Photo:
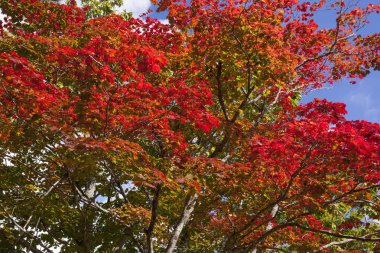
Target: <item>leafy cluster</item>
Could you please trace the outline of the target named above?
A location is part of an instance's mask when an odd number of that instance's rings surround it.
[[[74,1],[64,4],[53,1],[25,0],[0,0],[0,8],[5,17],[0,27],[0,183],[0,252],[137,252],[141,253],[172,252],[375,252],[379,249],[380,125],[364,121],[348,121],[344,104],[318,100],[300,106],[301,94],[347,77],[354,82],[380,67],[380,34],[359,35],[370,14],[379,12],[380,6],[371,4],[362,8],[348,1],[320,1],[308,2],[293,0],[197,0],[187,1],[155,0],[159,11],[167,11],[170,24],[166,25],[148,17],[144,20],[113,14],[115,6],[121,6],[121,1],[83,1],[83,8],[76,6]],[[314,14],[327,8],[336,11],[336,27],[322,30],[313,19]]]

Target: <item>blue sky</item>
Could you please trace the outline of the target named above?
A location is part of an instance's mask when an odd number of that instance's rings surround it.
[[[331,101],[346,103],[348,113],[347,118],[354,120],[368,120],[368,121],[380,123],[380,87],[379,83],[380,77],[380,73],[376,72],[371,74],[358,82],[357,84],[353,85],[349,84],[349,81],[343,80],[330,87],[326,87],[320,90],[317,90],[310,93],[303,97],[302,102],[308,102],[316,98],[325,98]]]
[[[302,102],[308,102],[316,98],[325,98],[331,101],[342,102],[346,104],[348,113],[347,118],[354,120],[368,120],[368,121],[380,123],[380,71],[373,72],[363,79],[358,81],[355,85],[350,84],[347,79],[342,80],[332,86],[311,92],[302,98]],[[369,17],[370,24],[363,30],[360,33],[364,35],[380,32],[380,14],[374,14]],[[315,17],[316,22],[322,27],[332,27],[335,22],[333,15],[326,10]],[[360,5],[365,6],[370,3],[375,4],[380,4],[380,0],[360,0]]]

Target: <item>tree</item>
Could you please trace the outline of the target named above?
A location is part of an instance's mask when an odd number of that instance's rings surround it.
[[[319,100],[303,105],[298,103],[303,93],[347,77],[354,81],[379,68],[379,33],[363,37],[357,33],[366,23],[367,16],[380,10],[380,6],[371,4],[362,8],[346,1],[337,1],[327,5],[326,1],[300,2],[293,0],[222,0],[156,1],[160,11],[168,11],[169,26],[152,19],[125,19],[115,14],[92,18],[80,7],[33,0],[0,0],[0,9],[7,17],[1,26],[0,55],[1,100],[0,117],[0,191],[0,246],[2,252],[116,252],[295,252],[373,251],[380,246],[378,192],[380,177],[380,126],[375,123],[345,120],[345,104]],[[319,29],[312,16],[324,8],[336,9],[336,27],[329,29]]]

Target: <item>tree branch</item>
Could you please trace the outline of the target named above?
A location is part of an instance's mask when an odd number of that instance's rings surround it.
[[[145,234],[146,232],[147,248],[147,253],[152,253],[154,252],[153,245],[152,236],[155,224],[156,224],[157,218],[157,211],[159,200],[159,198],[160,192],[162,188],[161,184],[158,184],[156,188],[155,194],[152,201],[151,212],[151,217],[149,227],[146,229]]]
[[[192,194],[194,195],[191,195],[186,204],[180,220],[176,226],[168,244],[166,251],[166,253],[173,253],[177,245],[177,244],[180,234],[185,226],[189,220],[192,213],[194,209],[198,195],[196,194]]]
[[[344,244],[355,240],[353,239],[344,239],[346,240],[340,241],[331,242],[319,248],[319,250],[321,250],[334,246]]]
[[[11,215],[9,215],[7,211],[3,208],[3,213],[5,214],[4,216],[10,220],[16,227],[19,230],[24,234],[28,236],[34,240],[34,241],[38,242],[39,246],[45,250],[45,252],[52,253],[54,252],[50,249],[50,248],[46,246],[40,238],[32,234],[21,226]],[[19,237],[20,237],[21,241],[25,241],[25,240],[21,238],[21,234]],[[39,253],[44,251],[39,250],[41,251],[35,251]],[[29,246],[32,245],[30,242]],[[33,248],[35,247],[30,247]]]
[[[217,84],[217,88],[218,100],[225,118],[227,122],[228,120],[229,122],[229,118],[228,116],[226,107],[224,102],[222,88],[221,78],[222,70],[222,64],[221,62],[217,62],[216,67],[217,65],[217,73],[215,77],[216,79]]]
[[[289,226],[297,227],[303,230],[310,231],[316,233],[323,234],[339,238],[350,239],[358,241],[367,242],[380,242],[380,238],[367,238],[368,235],[363,237],[359,237],[337,233],[330,231],[326,230],[322,230],[309,227],[296,223],[288,223],[288,227]]]

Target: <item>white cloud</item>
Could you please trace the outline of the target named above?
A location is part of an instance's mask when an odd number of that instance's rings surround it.
[[[161,19],[158,21],[162,23],[163,24],[167,24],[165,25],[169,24],[169,20],[167,19]]]
[[[354,94],[349,97],[349,101],[362,112],[366,119],[373,121],[378,122],[380,118],[380,109],[375,101],[371,95],[372,94],[359,93],[355,93],[357,94]]]
[[[128,12],[132,12],[133,16],[134,17],[138,17],[142,14],[148,11],[151,6],[151,4],[150,0],[124,0],[124,1],[123,5],[118,9],[122,11],[125,10]]]
[[[353,103],[358,106],[367,108],[371,106],[372,104],[372,100],[370,95],[369,94],[357,93],[352,95],[351,95],[349,100]]]

